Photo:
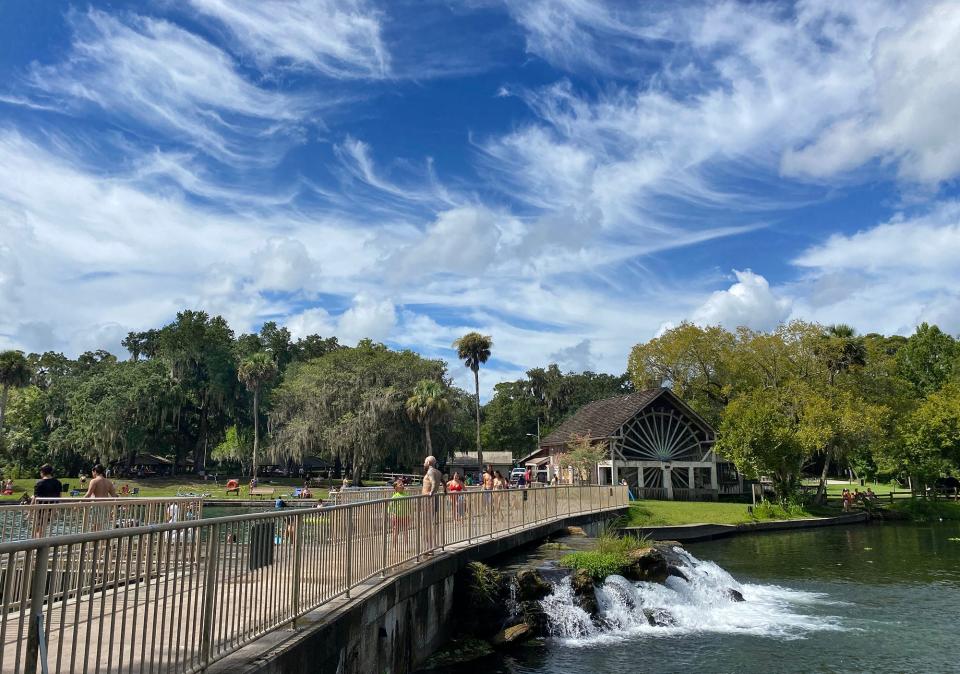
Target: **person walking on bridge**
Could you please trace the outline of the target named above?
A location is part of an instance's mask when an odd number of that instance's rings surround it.
[[[421,500],[420,507],[424,536],[425,554],[429,556],[436,546],[436,534],[439,506],[439,500],[437,496],[443,489],[443,482],[441,472],[436,468],[437,460],[433,455],[426,457],[424,464],[425,473],[420,494],[431,498]]]
[[[98,464],[93,467],[92,472],[93,477],[90,481],[87,491],[84,498],[98,498],[117,497],[117,493],[113,484],[109,479],[105,477],[105,469],[103,465]]]

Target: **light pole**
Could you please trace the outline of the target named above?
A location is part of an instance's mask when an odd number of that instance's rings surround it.
[[[535,451],[539,450],[540,446],[540,419],[538,416],[537,421],[537,430],[536,434],[530,433],[524,434],[528,437],[536,437],[536,447]],[[548,483],[551,477],[548,463],[547,479]]]
[[[528,437],[536,437],[537,443],[537,447],[539,450],[540,442],[540,419],[538,416],[537,421],[537,430],[536,434],[530,433],[524,434]]]

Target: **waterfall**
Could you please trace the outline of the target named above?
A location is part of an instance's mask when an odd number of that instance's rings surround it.
[[[807,592],[771,585],[740,583],[714,562],[700,560],[681,548],[675,548],[675,565],[688,580],[671,575],[664,584],[630,581],[614,574],[594,588],[600,612],[595,621],[578,604],[568,577],[555,583],[553,593],[540,602],[548,619],[550,634],[572,645],[585,645],[639,635],[654,637],[703,632],[758,635],[785,638],[801,638],[814,631],[843,629],[838,618],[823,614],[823,607],[833,603],[823,594]],[[740,593],[745,601],[736,601],[735,593]]]

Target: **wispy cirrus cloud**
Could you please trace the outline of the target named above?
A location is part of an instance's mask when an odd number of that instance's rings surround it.
[[[192,7],[203,16],[213,19],[228,30],[238,51],[252,56],[262,70],[278,67],[306,68],[334,78],[380,78],[390,75],[390,54],[382,39],[382,12],[364,0],[189,0]]]
[[[91,8],[85,12],[71,11],[68,19],[74,35],[65,61],[50,65],[35,64],[27,76],[36,104],[57,105],[80,115],[90,105],[134,134],[154,143],[177,143],[193,146],[225,163],[245,165],[272,163],[299,136],[305,114],[322,106],[294,94],[260,87],[241,74],[230,55],[198,35],[164,19],[135,15],[118,16]]]

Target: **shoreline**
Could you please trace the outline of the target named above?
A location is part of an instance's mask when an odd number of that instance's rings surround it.
[[[652,540],[674,540],[680,542],[696,542],[747,534],[854,524],[862,524],[870,521],[870,516],[866,511],[829,517],[807,518],[787,520],[775,520],[741,524],[711,524],[701,523],[676,525],[622,527],[618,531],[647,537]]]

